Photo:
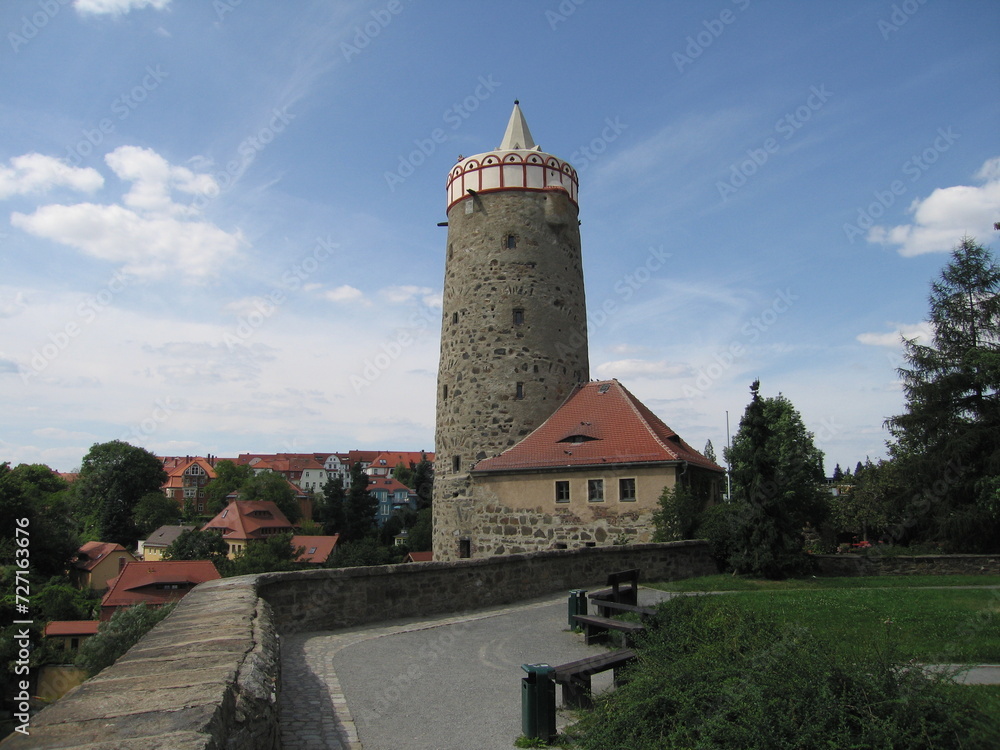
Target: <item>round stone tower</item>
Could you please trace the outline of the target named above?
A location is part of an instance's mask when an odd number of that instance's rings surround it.
[[[440,560],[477,556],[475,535],[477,508],[470,471],[478,460],[496,455],[520,441],[553,413],[577,384],[589,380],[586,312],[577,203],[578,175],[570,164],[543,151],[534,143],[517,101],[502,141],[496,150],[461,159],[447,178],[448,225],[436,418],[434,510],[434,558]]]

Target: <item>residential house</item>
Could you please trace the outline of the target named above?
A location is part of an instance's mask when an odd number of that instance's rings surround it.
[[[274,502],[266,501],[247,501],[234,499],[212,519],[202,527],[202,531],[216,531],[221,533],[229,548],[227,556],[231,559],[245,548],[247,543],[252,540],[264,540],[274,535],[293,531],[293,527]]]
[[[423,562],[429,562],[433,560],[433,551],[423,551],[421,552],[409,552],[403,560],[404,563]]]
[[[109,581],[117,576],[125,565],[136,560],[135,556],[120,544],[92,541],[81,546],[71,563],[69,574],[72,581],[79,588],[92,590],[98,592],[105,591],[109,586]]]
[[[213,457],[165,457],[161,459],[168,477],[162,488],[165,495],[175,500],[182,509],[187,502],[191,502],[196,512],[204,513],[206,506],[205,486],[217,476],[213,466],[217,459]]]
[[[414,468],[424,459],[433,464],[434,454],[423,451],[409,452],[400,452],[380,452],[365,469],[365,473],[375,477],[392,477],[395,469],[400,464],[408,468]]]
[[[85,640],[97,633],[100,621],[96,620],[74,620],[70,621],[52,621],[46,624],[43,633],[45,638],[62,648],[67,654],[67,661],[73,661],[73,656]]]
[[[131,562],[126,564],[102,599],[100,620],[108,621],[118,609],[142,603],[150,607],[158,607],[181,598],[198,584],[221,577],[213,564],[206,560],[186,561]]]
[[[339,533],[331,536],[296,535],[291,538],[291,545],[293,549],[303,548],[303,552],[297,557],[297,562],[305,562],[320,565],[325,563],[334,550],[339,539]]]
[[[417,504],[417,494],[394,478],[380,477],[372,477],[369,484],[369,493],[375,497],[378,503],[376,514],[376,521],[380,528],[398,510],[407,509],[416,510]]]
[[[145,561],[155,561],[162,560],[164,551],[185,531],[195,529],[195,525],[164,525],[153,531],[147,539],[139,542],[137,551],[140,558]]]
[[[518,443],[498,455],[478,461],[470,471],[484,512],[478,520],[478,526],[459,536],[459,556],[480,556],[538,549],[563,548],[612,544],[619,537],[638,542],[651,541],[654,530],[653,517],[663,490],[682,483],[710,504],[719,501],[725,470],[696,451],[616,380],[587,382],[578,386],[549,418]]]

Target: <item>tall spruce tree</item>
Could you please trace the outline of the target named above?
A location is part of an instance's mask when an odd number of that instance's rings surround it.
[[[802,528],[808,523],[818,526],[829,510],[820,485],[823,481],[822,454],[812,443],[812,435],[805,428],[798,413],[785,397],[761,398],[758,380],[751,385],[752,400],[747,407],[732,445],[725,453],[732,468],[733,500],[737,507],[738,521],[733,553],[729,562],[737,572],[770,578],[780,578],[800,570],[805,562],[802,546]]]
[[[370,478],[364,471],[360,463],[356,462],[351,468],[351,484],[345,504],[345,514],[343,534],[345,541],[354,541],[362,539],[373,533],[376,527],[377,501],[373,494],[368,490]]]
[[[911,479],[913,491],[903,495],[895,512],[906,535],[943,542],[947,547],[967,551],[994,551],[1000,548],[1000,268],[988,250],[966,236],[954,250],[950,261],[931,288],[929,319],[933,329],[933,341],[927,345],[904,339],[906,366],[899,369],[906,399],[906,412],[885,421],[892,436],[891,453]]]

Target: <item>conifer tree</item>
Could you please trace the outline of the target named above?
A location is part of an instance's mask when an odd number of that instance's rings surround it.
[[[906,399],[906,413],[888,419],[886,424],[895,441],[889,448],[917,490],[897,510],[914,533],[966,551],[988,551],[1000,549],[1000,269],[988,250],[967,236],[953,251],[951,260],[931,287],[929,319],[934,331],[931,344],[904,339],[906,366],[899,369]]]

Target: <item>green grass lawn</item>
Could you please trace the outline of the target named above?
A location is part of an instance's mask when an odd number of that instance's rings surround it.
[[[1000,576],[909,576],[845,578],[813,578],[779,581],[760,581],[724,575],[649,585],[675,591],[724,591],[745,606],[767,616],[802,625],[827,638],[835,647],[848,652],[860,645],[876,644],[881,648],[891,648],[893,657],[905,661],[912,659],[926,663],[1000,663],[1000,589],[965,589],[957,587],[1000,585]],[[930,586],[945,586],[950,588],[925,588]]]

